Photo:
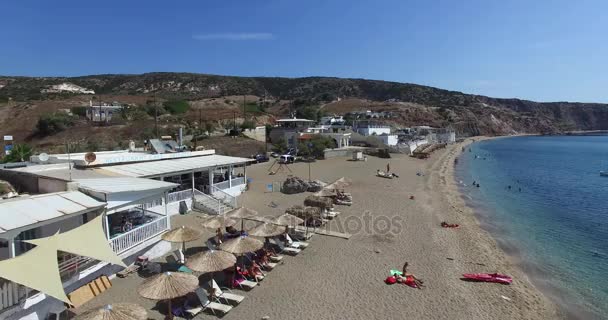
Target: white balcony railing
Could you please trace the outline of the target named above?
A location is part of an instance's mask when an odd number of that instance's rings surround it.
[[[133,229],[110,240],[112,248],[116,254],[120,254],[157,235],[163,232],[167,229],[167,222],[166,217],[159,217],[157,219]]]
[[[100,262],[98,261],[87,257],[76,255],[70,254],[66,254],[61,258],[65,258],[58,265],[60,274],[62,281],[66,282],[81,272]]]
[[[168,203],[178,202],[183,200],[190,199],[193,197],[193,191],[190,189],[187,190],[174,192],[168,194]]]
[[[28,287],[20,285],[14,282],[8,281],[0,280],[0,313],[2,313],[7,309],[13,306],[17,306],[22,302],[26,300],[29,296],[34,295],[36,291]],[[1,314],[0,318],[3,318]]]
[[[246,184],[245,183],[245,178],[243,177],[237,177],[239,178],[235,178],[230,181],[229,180],[221,182],[220,181],[219,183],[212,185],[218,189],[223,190],[228,189],[231,187],[233,187]]]

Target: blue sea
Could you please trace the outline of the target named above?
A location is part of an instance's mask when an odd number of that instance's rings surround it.
[[[504,138],[473,143],[459,158],[459,163],[456,167],[456,175],[468,204],[474,208],[483,227],[491,233],[500,245],[526,273],[535,285],[567,312],[568,317],[578,319],[608,319],[608,177],[599,176],[599,170],[608,170],[608,135],[591,136],[536,136]],[[474,181],[480,184],[479,188],[472,186]]]

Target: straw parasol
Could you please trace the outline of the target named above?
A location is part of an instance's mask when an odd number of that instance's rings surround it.
[[[321,197],[313,195],[312,195],[306,198],[304,202],[305,206],[318,207],[322,209],[331,208],[333,205],[333,201],[330,199],[326,197]]]
[[[270,223],[264,223],[249,231],[249,235],[251,236],[264,237],[272,237],[280,235],[285,233],[287,231],[286,230],[285,226],[280,226],[276,224]]]
[[[185,226],[181,226],[181,227],[173,229],[166,233],[162,235],[162,239],[166,241],[173,242],[181,242],[184,252],[185,250],[185,242],[187,242],[199,239],[202,235],[202,232]]]
[[[137,290],[140,296],[148,299],[157,300],[168,300],[168,313],[172,318],[171,299],[183,296],[196,290],[199,285],[199,281],[196,276],[188,273],[178,272],[165,272],[147,279],[139,286]]]
[[[232,253],[224,251],[216,250],[208,250],[206,251],[200,252],[190,257],[186,265],[189,268],[194,271],[204,273],[215,272],[224,270],[233,266],[236,264],[236,257]]]
[[[258,212],[252,209],[247,208],[243,207],[236,208],[238,209],[233,210],[226,214],[227,217],[241,219],[253,217],[258,215]]]
[[[264,245],[261,241],[250,237],[245,236],[241,236],[234,238],[223,243],[222,242],[220,249],[234,254],[236,255],[240,255],[245,253],[252,252],[256,251],[262,248]]]
[[[118,303],[104,306],[103,307],[87,311],[75,317],[74,320],[147,320],[147,313],[146,309],[136,304],[126,303]]]
[[[252,209],[247,208],[243,207],[240,207],[226,214],[227,217],[232,218],[236,218],[241,219],[241,231],[244,230],[244,223],[243,219],[248,219],[253,217],[258,216],[258,212]]]
[[[225,216],[215,216],[217,217],[210,218],[204,221],[202,224],[203,227],[212,229],[216,229],[224,227],[234,226],[237,222],[236,220],[229,218]]]
[[[286,226],[298,225],[303,223],[305,221],[304,220],[288,213],[286,213],[272,220],[275,224]]]

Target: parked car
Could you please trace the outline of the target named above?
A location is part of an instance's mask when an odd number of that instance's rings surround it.
[[[276,158],[280,157],[280,154],[276,152],[272,152],[270,155],[272,156],[270,157]]]
[[[251,157],[256,160],[257,163],[268,162],[269,160],[268,156],[264,153],[260,153],[255,155]]]
[[[281,163],[291,163],[295,162],[295,158],[294,156],[289,154],[285,154],[280,156],[279,161]]]

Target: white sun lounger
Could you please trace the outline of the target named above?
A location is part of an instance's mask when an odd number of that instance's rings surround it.
[[[258,282],[244,279],[244,280],[238,283],[239,288],[245,290],[250,290],[254,288],[258,285]]]
[[[304,249],[308,247],[310,243],[298,241],[293,241],[289,235],[287,233],[285,236],[290,247],[298,249]]]
[[[301,250],[296,248],[290,247],[286,247],[283,242],[279,239],[278,238],[274,238],[275,243],[279,248],[281,253],[283,253],[283,252],[288,254],[295,255],[299,254],[301,251]]]
[[[206,293],[203,288],[198,288],[195,292],[200,302],[200,306],[193,308],[185,310],[188,313],[194,317],[201,312],[205,310],[210,310],[215,316],[216,311],[225,314],[229,312],[232,308],[232,306],[210,301],[209,300]]]
[[[212,279],[212,286],[215,290],[215,294],[217,298],[225,300],[226,302],[239,304],[239,303],[243,301],[245,297],[237,294],[233,294],[230,290],[229,288],[220,288],[218,284],[216,283],[214,279]]]
[[[178,263],[183,264],[185,263],[185,258],[184,254],[181,249],[179,249],[174,251],[174,254]]]

